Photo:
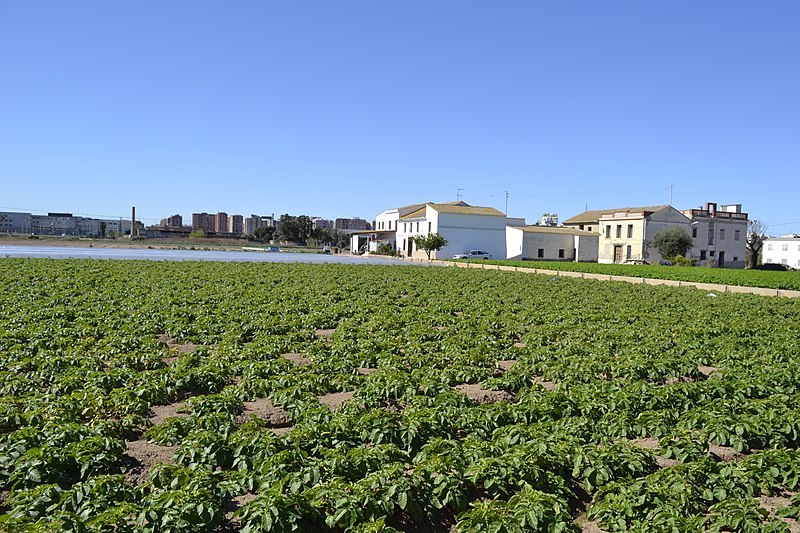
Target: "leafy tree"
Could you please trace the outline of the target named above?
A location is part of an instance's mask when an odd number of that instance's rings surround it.
[[[205,231],[201,229],[190,231],[189,238],[196,239],[204,238],[207,236],[206,235]]]
[[[656,234],[653,240],[653,247],[659,252],[662,257],[667,258],[678,256],[683,256],[691,249],[693,242],[691,235],[683,228],[676,227],[662,231]]]
[[[313,229],[313,224],[311,218],[305,215],[295,216],[284,214],[279,218],[279,227],[278,232],[282,240],[303,244],[312,233]]]
[[[449,242],[444,237],[437,233],[429,233],[431,234],[417,236],[412,238],[418,248],[424,250],[429,260],[431,256],[431,252],[439,250]]]
[[[757,219],[752,219],[748,221],[748,227],[746,241],[746,249],[748,254],[749,264],[749,268],[755,268],[759,262],[759,255],[763,246],[763,242],[767,237],[766,233],[767,227],[764,223]]]
[[[107,227],[107,223],[103,221],[102,220],[99,224],[99,230],[100,236],[101,238],[105,238],[106,229]]]
[[[272,240],[275,233],[275,227],[269,226],[264,226],[256,229],[253,233],[253,239],[261,241],[267,241]]]

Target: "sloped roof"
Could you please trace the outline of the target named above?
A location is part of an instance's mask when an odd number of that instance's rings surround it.
[[[419,209],[400,218],[407,219],[420,218],[424,216],[428,206],[440,213],[475,215],[490,216],[498,216],[505,217],[506,215],[496,209],[491,207],[472,206],[460,200],[460,202],[440,203],[428,203]]]
[[[631,213],[637,213],[644,212],[653,213],[669,207],[669,205],[665,204],[663,205],[632,207],[628,207],[598,210],[592,210],[586,211],[569,219],[565,220],[562,224],[576,224],[595,223],[599,222],[600,217],[604,215],[620,212]]]
[[[514,228],[524,232],[535,233],[564,234],[582,236],[599,236],[601,233],[582,230],[574,228],[530,225],[532,226],[511,226]]]

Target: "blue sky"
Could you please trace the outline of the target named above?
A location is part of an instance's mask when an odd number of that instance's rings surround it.
[[[769,224],[771,233],[800,232],[800,2],[632,1],[442,1],[438,2],[362,1],[139,1],[135,2],[6,0],[0,8],[0,209],[128,217],[131,205],[148,225],[174,213],[211,212],[373,217],[383,209],[423,201],[453,201],[460,191],[465,202],[504,209],[507,190],[509,215],[535,220],[544,212],[557,212],[562,220],[589,209],[668,203],[687,209],[707,202],[742,203],[745,211]]]

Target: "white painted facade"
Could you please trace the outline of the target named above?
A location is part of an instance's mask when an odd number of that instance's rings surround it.
[[[771,237],[765,240],[762,250],[762,263],[783,264],[796,269],[800,269],[800,234],[789,234],[779,237]]]
[[[496,258],[505,258],[505,230],[508,218],[494,209],[474,207],[466,205],[426,204],[423,208],[403,217],[398,221],[397,240],[398,253],[404,257],[427,258],[426,252],[418,249],[412,241],[413,237],[430,233],[439,233],[449,242],[442,249],[431,254],[431,258],[449,259],[458,254],[471,250],[484,250]]]
[[[694,244],[689,253],[689,257],[696,258],[698,266],[709,266],[733,268],[744,268],[745,264],[748,221],[748,214],[741,212],[741,204],[721,205],[718,209],[716,204],[707,202],[704,209],[691,209],[682,212],[690,219],[690,233],[693,238]]]
[[[562,227],[530,226],[506,226],[506,258],[519,260],[562,261],[573,261],[596,262],[597,258],[599,234],[597,233]]]

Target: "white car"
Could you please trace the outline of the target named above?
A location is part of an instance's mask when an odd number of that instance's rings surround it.
[[[480,260],[492,258],[492,255],[484,251],[480,250],[471,250],[461,254],[457,254],[453,256],[453,259],[476,259]]]

